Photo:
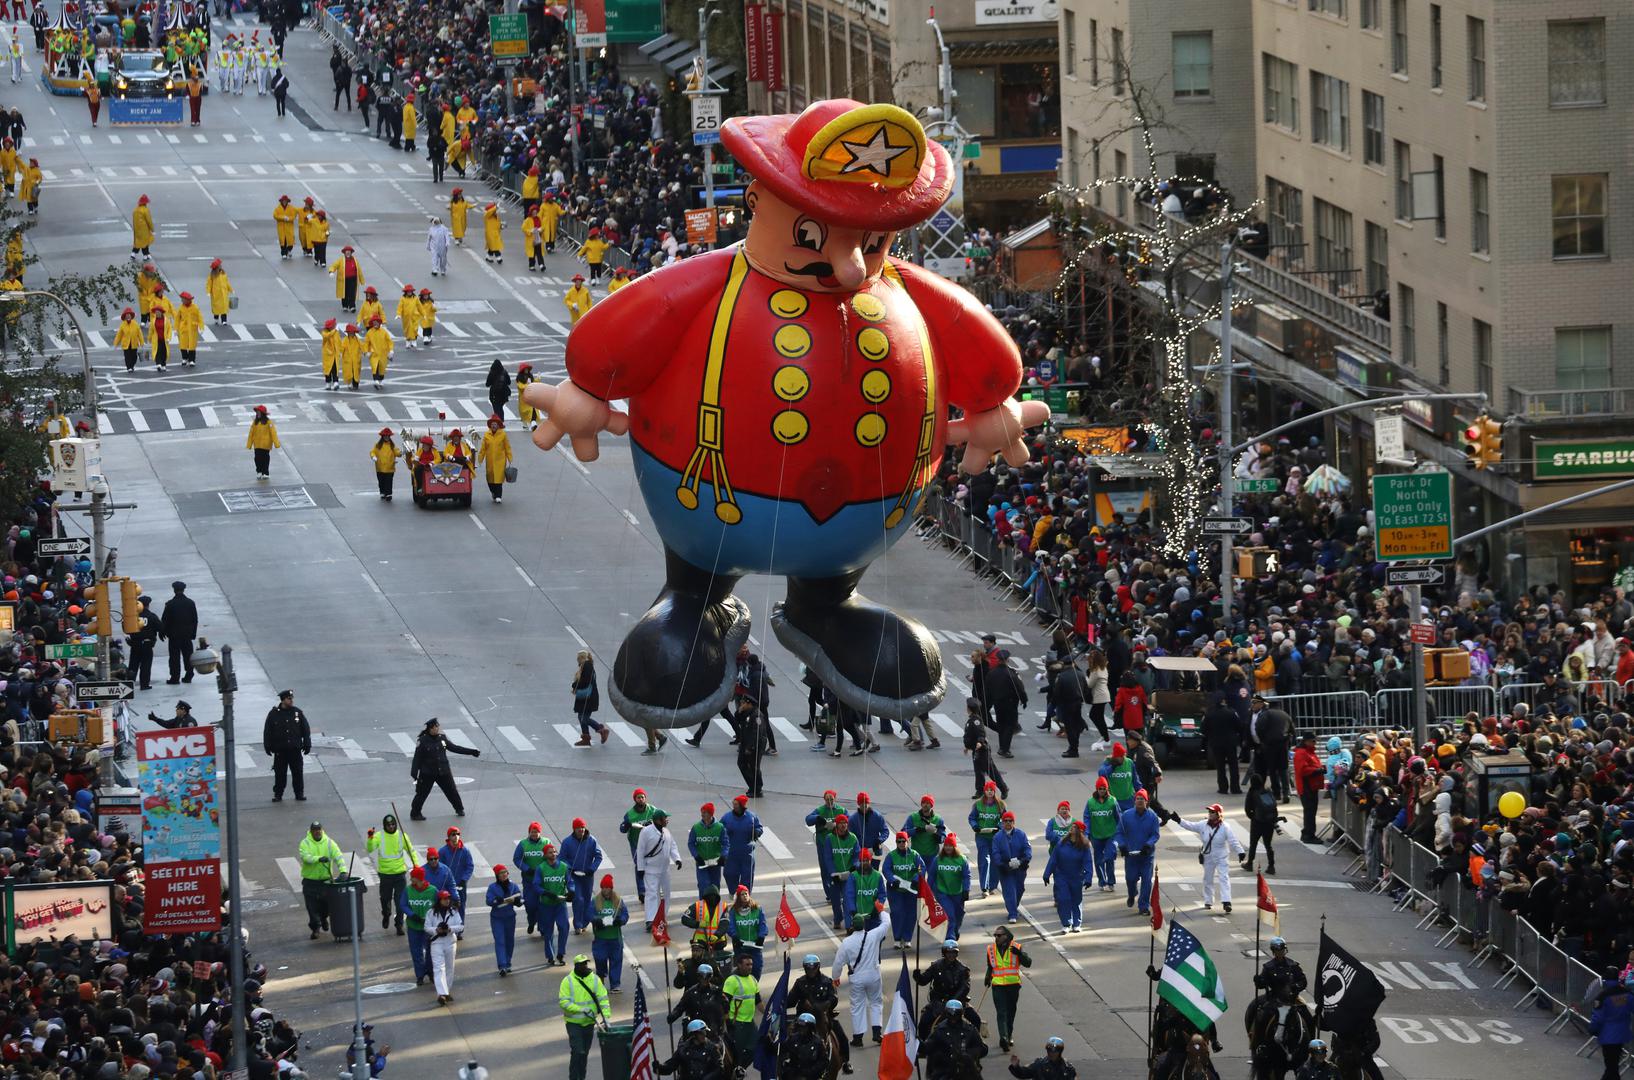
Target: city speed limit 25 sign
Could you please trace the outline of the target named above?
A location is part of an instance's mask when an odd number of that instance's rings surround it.
[[[1374,475],[1372,486],[1376,531],[1376,555],[1382,561],[1446,559],[1452,556],[1452,512],[1451,475],[1443,472]]]

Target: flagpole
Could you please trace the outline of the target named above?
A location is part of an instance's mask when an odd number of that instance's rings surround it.
[[[1147,1033],[1148,1067],[1150,1068],[1153,1058],[1153,1043],[1152,1039],[1153,1017],[1153,1005],[1154,981],[1148,977],[1148,1018]],[[1155,965],[1155,953],[1156,931],[1152,930],[1149,935],[1149,950],[1148,971]]]
[[[1315,991],[1316,995],[1316,1006],[1313,1024],[1316,1031],[1320,1031],[1322,1026],[1323,1002],[1323,981],[1319,970]],[[1320,916],[1319,933],[1319,958],[1322,938],[1325,938],[1325,912]]]
[[[673,1011],[671,1000],[671,980],[667,940],[663,947],[666,1007],[667,1011]],[[668,1022],[667,1025],[672,1057],[675,1052],[675,1044],[673,1022]]]

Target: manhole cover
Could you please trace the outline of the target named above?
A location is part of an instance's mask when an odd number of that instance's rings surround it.
[[[242,910],[249,912],[272,910],[280,907],[279,901],[269,899],[245,899],[240,902]]]
[[[291,487],[276,487],[230,490],[218,492],[221,501],[228,513],[243,513],[316,508],[316,503],[304,486]]]
[[[412,991],[416,988],[416,984],[405,982],[393,982],[389,983],[374,984],[363,987],[362,993],[372,995],[383,995],[400,993]]]

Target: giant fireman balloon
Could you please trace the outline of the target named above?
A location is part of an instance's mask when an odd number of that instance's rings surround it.
[[[844,702],[868,714],[898,718],[920,715],[940,702],[945,686],[938,648],[924,626],[865,598],[856,590],[868,566],[911,527],[915,507],[948,444],[964,444],[963,467],[979,471],[998,453],[1017,466],[1026,460],[1023,430],[1047,421],[1046,405],[1012,400],[1022,374],[1018,350],[999,323],[966,290],[888,254],[896,231],[927,220],[947,201],[955,165],[909,113],[893,105],[825,99],[794,115],[738,117],[723,124],[722,141],[753,179],[745,193],[750,225],[744,243],[674,263],[606,297],[577,322],[567,342],[567,380],[554,387],[530,385],[523,399],[544,415],[533,441],[547,451],[566,436],[580,461],[596,458],[598,434],[629,435],[642,498],[665,546],[666,585],[626,638],[614,664],[609,696],[621,716],[649,728],[689,726],[713,715],[731,696],[735,656],[749,634],[749,609],[732,591],[745,574],[786,577],[787,596],[770,615],[777,638]],[[609,405],[627,399],[627,415]]]

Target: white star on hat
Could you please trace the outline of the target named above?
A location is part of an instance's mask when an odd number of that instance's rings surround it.
[[[881,125],[865,144],[841,140],[841,145],[852,157],[841,169],[842,175],[864,170],[871,171],[883,177],[888,176],[894,159],[911,150],[912,146],[895,146],[889,143],[885,126]]]

